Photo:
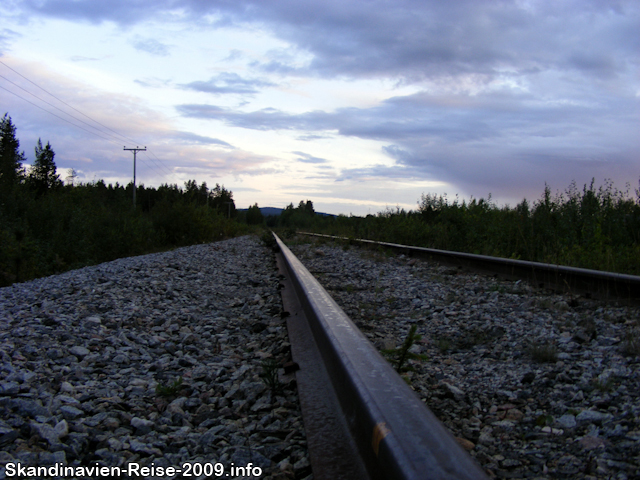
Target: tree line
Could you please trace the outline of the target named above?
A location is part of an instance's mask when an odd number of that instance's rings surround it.
[[[188,180],[182,188],[176,184],[163,184],[157,188],[140,185],[136,187],[137,207],[133,208],[133,185],[106,184],[103,180],[66,185],[60,180],[55,161],[55,152],[48,141],[45,146],[40,139],[35,147],[35,162],[27,169],[24,165],[26,158],[16,134],[16,127],[6,113],[0,121],[0,286],[122,257],[158,251],[175,247],[211,241],[243,233],[248,228],[237,221],[238,215],[231,191],[218,184],[209,189],[205,182],[199,184],[194,180]]]
[[[507,205],[499,206],[489,198],[461,200],[457,196],[452,200],[445,195],[423,194],[415,210],[391,209],[364,217],[340,215],[336,217],[306,214],[302,204],[296,209],[291,204],[280,219],[271,219],[271,227],[283,227],[290,230],[302,229],[319,233],[479,254],[623,273],[640,275],[640,189],[620,191],[609,181],[596,188],[594,181],[580,188],[573,182],[565,191],[553,194],[547,185],[540,199],[533,202],[524,199],[514,207]]]
[[[122,257],[214,240],[247,232],[254,226],[279,229],[287,236],[300,229],[321,233],[565,265],[640,275],[640,189],[620,191],[609,180],[596,189],[593,181],[580,189],[574,182],[564,191],[553,195],[547,185],[539,201],[530,202],[525,199],[514,207],[497,205],[490,199],[451,200],[445,195],[423,194],[415,210],[391,209],[364,217],[317,215],[311,200],[302,201],[295,207],[292,202],[277,216],[264,216],[257,203],[244,212],[236,210],[232,192],[217,183],[214,189],[190,179],[183,186],[164,184],[157,188],[136,186],[137,208],[132,207],[133,185],[106,184],[102,181],[64,185],[57,172],[53,147],[39,140],[35,147],[35,161],[28,170],[23,167],[26,158],[20,147],[11,118],[6,114],[0,121],[0,286]]]

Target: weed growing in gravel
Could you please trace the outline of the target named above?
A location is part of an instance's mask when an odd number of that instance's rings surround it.
[[[265,230],[261,236],[260,239],[267,247],[275,251],[278,247],[277,248],[277,243],[274,236],[273,235],[271,231]]]
[[[630,356],[640,356],[640,328],[634,328],[627,331],[625,338],[622,343],[622,351],[625,355]]]
[[[548,426],[553,424],[554,420],[553,416],[549,415],[541,414],[536,419],[536,424],[541,427]]]
[[[161,396],[165,397],[169,397],[174,396],[179,392],[183,382],[183,378],[179,377],[178,379],[174,380],[174,382],[170,384],[166,384],[159,383],[156,387],[156,393]]]
[[[446,303],[450,305],[458,301],[460,299],[459,298],[458,294],[452,291],[451,291],[447,293],[445,300]]]
[[[528,350],[533,360],[539,363],[552,363],[557,361],[557,357],[558,353],[557,348],[555,345],[548,341],[536,341],[531,344]]]
[[[549,298],[540,298],[536,301],[536,305],[538,308],[545,309],[552,309],[553,307],[553,300]]]
[[[275,359],[270,359],[262,362],[261,364],[263,372],[259,375],[262,380],[265,384],[270,390],[273,398],[277,395],[281,393],[283,389],[283,384],[279,381],[278,371],[280,367],[279,363]]]
[[[436,345],[440,351],[444,353],[450,349],[451,347],[451,341],[447,338],[441,338],[436,341]]]
[[[609,392],[613,390],[614,386],[615,379],[613,376],[609,376],[605,379],[601,379],[599,378],[593,379],[593,387],[598,390],[602,392]]]
[[[400,348],[382,350],[382,352],[390,361],[398,373],[401,373],[414,370],[411,366],[405,364],[409,360],[425,360],[427,359],[426,355],[417,354],[410,351],[411,347],[415,344],[415,342],[421,339],[421,335],[415,334],[417,327],[416,325],[412,325],[406,338],[403,344]]]
[[[482,345],[487,343],[491,340],[491,336],[489,332],[484,329],[480,328],[470,328],[464,332],[465,334],[457,343],[458,348],[466,349],[470,349],[477,345]]]
[[[586,317],[582,317],[578,323],[579,326],[583,328],[585,333],[591,337],[595,338],[597,331],[597,327],[594,319],[589,317],[584,316]]]

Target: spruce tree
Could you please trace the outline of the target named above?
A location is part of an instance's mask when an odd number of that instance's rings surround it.
[[[55,153],[48,141],[44,148],[39,138],[35,151],[35,161],[29,173],[28,182],[37,193],[38,195],[42,195],[55,188],[61,184],[54,160]]]
[[[264,220],[263,215],[257,203],[253,204],[255,205],[249,207],[246,216],[246,221],[248,225],[257,225],[262,224]]]
[[[232,191],[228,190],[216,183],[216,185],[210,192],[211,205],[226,217],[235,218],[236,216],[236,209]]]
[[[25,161],[24,152],[19,152],[20,143],[16,136],[16,129],[12,122],[11,118],[6,113],[0,121],[0,190],[7,191],[20,183],[24,176],[24,170],[21,163]]]

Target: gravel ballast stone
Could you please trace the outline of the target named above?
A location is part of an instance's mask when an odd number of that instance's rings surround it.
[[[253,237],[247,236],[210,244],[180,248],[169,252],[126,258],[0,289],[0,462],[39,466],[61,462],[70,466],[122,466],[135,461],[142,466],[176,466],[199,462],[260,466],[263,479],[312,479],[294,380],[278,369],[283,388],[275,396],[262,379],[265,362],[272,360],[281,365],[291,360],[273,253]],[[3,467],[0,478],[7,477]]]
[[[290,240],[290,248],[375,346],[380,350],[399,349],[413,324],[422,338],[412,346],[410,352],[427,356],[426,360],[409,360],[412,370],[404,374],[414,391],[493,478],[640,479],[640,361],[637,350],[629,347],[639,340],[640,309],[538,290],[523,281],[509,281],[398,255],[305,238]]]

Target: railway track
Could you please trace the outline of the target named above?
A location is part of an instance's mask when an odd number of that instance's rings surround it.
[[[514,279],[525,279],[535,286],[570,294],[581,294],[589,298],[596,298],[606,300],[616,300],[634,304],[640,304],[640,276],[624,274],[535,262],[442,250],[361,239],[355,239],[304,232],[298,234],[315,237],[354,242],[364,246],[376,246],[388,248],[412,256],[431,259],[440,262],[481,272],[497,274]]]
[[[343,242],[334,243],[323,237],[291,243],[291,248],[378,350],[400,344],[410,326],[416,325],[423,338],[415,352],[427,354],[428,361],[414,363],[415,371],[409,374],[411,387],[493,478],[636,478],[640,473],[640,312],[637,307],[553,292],[520,281],[504,280],[502,275],[482,275],[428,261],[419,261],[407,255],[389,255],[376,249],[359,249]]]
[[[293,359],[299,369],[296,375],[314,475],[315,479],[480,479],[489,478],[372,345],[282,241],[276,236],[279,249],[278,265],[285,278],[283,296],[285,307],[290,313],[288,320]]]

